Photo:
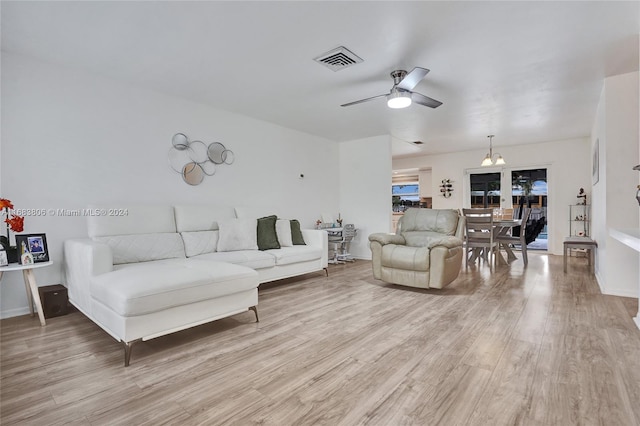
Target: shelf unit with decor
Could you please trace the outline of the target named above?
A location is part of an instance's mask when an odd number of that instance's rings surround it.
[[[586,204],[573,204],[569,206],[569,220],[570,236],[574,237],[579,236],[590,237],[590,205]],[[578,257],[582,257],[587,255],[587,250],[580,248],[571,248],[569,251],[569,257],[573,253]]]
[[[570,236],[583,236],[590,237],[590,205],[586,204],[575,204],[569,206],[569,214]]]

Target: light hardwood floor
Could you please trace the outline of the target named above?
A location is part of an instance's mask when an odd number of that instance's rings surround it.
[[[56,425],[224,424],[313,425],[640,425],[640,332],[631,320],[638,301],[602,295],[584,260],[572,257],[568,274],[562,273],[562,257],[531,253],[528,269],[519,260],[490,274],[489,267],[471,267],[444,290],[418,290],[385,284],[372,278],[370,262],[331,266],[329,278],[319,273],[262,287],[259,299],[260,324],[249,312],[134,346],[130,368],[124,368],[121,345],[78,312],[49,320],[44,328],[29,315],[1,321],[0,418],[2,425]]]

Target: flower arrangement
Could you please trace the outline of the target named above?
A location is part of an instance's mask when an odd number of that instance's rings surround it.
[[[17,254],[17,250],[13,247],[10,246],[10,236],[9,231],[18,232],[22,232],[24,229],[24,217],[10,212],[14,207],[11,201],[0,197],[0,211],[3,211],[5,217],[4,221],[6,224],[6,237],[3,235],[0,236],[0,244],[8,254],[10,262],[16,260],[12,258]]]
[[[16,232],[22,232],[24,229],[24,217],[12,213],[10,218],[10,210],[14,208],[12,203],[9,199],[0,198],[0,209],[4,209],[6,217],[4,221],[7,225],[7,239],[9,236],[9,230]]]

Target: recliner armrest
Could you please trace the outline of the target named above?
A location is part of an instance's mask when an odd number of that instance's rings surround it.
[[[428,246],[430,249],[437,246],[443,246],[450,249],[458,247],[462,247],[463,243],[462,239],[454,236],[444,236],[438,239],[434,239],[429,242]]]
[[[374,241],[379,243],[382,245],[390,244],[405,245],[406,242],[404,237],[401,235],[385,233],[376,233],[369,235],[368,239],[372,242]]]

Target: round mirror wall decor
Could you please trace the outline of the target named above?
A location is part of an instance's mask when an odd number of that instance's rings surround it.
[[[188,146],[188,141],[187,136],[181,133],[178,133],[173,136],[172,141],[173,147],[177,150],[186,150]]]
[[[169,151],[168,156],[168,161],[172,170],[182,175],[182,179],[188,184],[193,186],[198,185],[203,181],[205,176],[213,176],[216,172],[218,166],[223,165],[229,165],[233,163],[235,159],[234,151],[228,150],[221,142],[213,142],[208,145],[199,140],[190,141],[188,137],[182,133],[176,133],[172,138],[172,146]]]
[[[212,162],[208,161],[201,164],[200,165],[204,173],[208,176],[212,176],[215,174],[216,170],[216,166],[217,165]]]
[[[224,164],[223,154],[225,149],[224,145],[218,142],[214,142],[209,145],[208,150],[208,156],[209,160],[215,164]]]
[[[168,153],[168,161],[171,169],[177,173],[182,173],[184,165],[192,161],[190,158],[186,149],[180,149],[175,147],[171,147]]]
[[[235,157],[233,152],[229,150],[225,149],[222,154],[222,156],[224,164],[230,165],[231,164],[234,162]]]
[[[192,161],[199,164],[205,163],[209,160],[207,154],[207,147],[204,142],[200,141],[192,141],[188,146],[187,151],[189,152],[189,156]]]
[[[182,176],[184,181],[188,184],[193,186],[198,185],[203,181],[205,175],[203,170],[200,165],[195,162],[191,162],[184,165],[182,172]]]

